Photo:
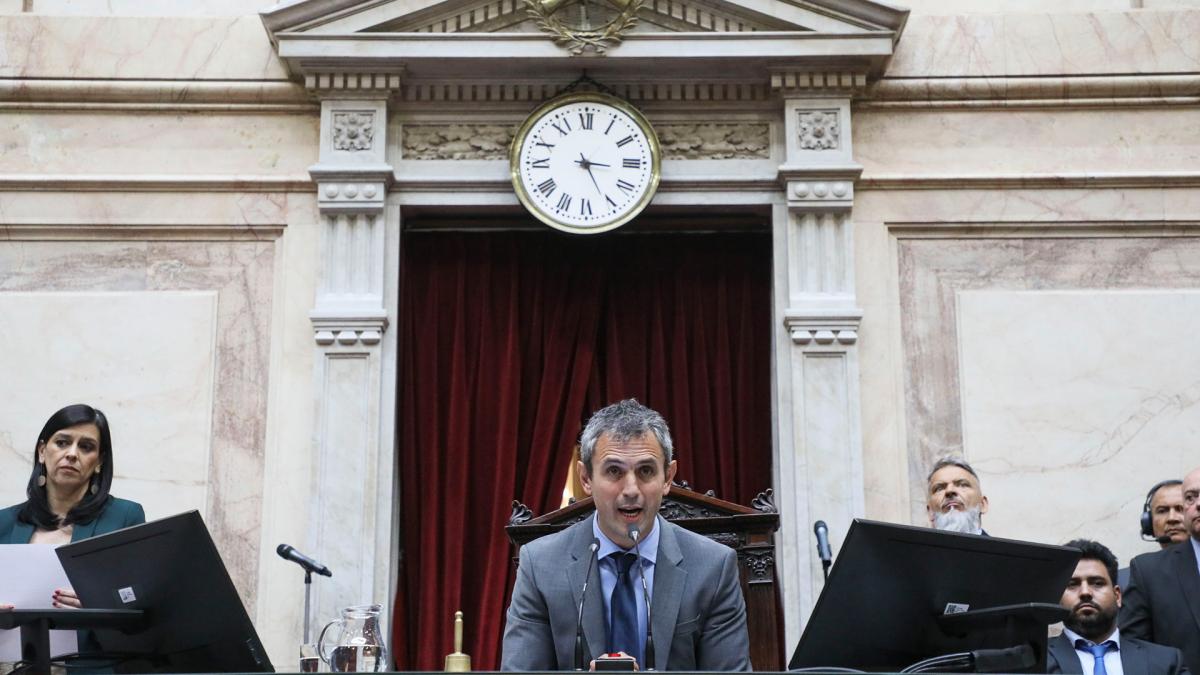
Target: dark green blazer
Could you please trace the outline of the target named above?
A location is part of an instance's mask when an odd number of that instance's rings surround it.
[[[128,527],[145,523],[144,508],[136,502],[111,497],[108,503],[101,511],[98,517],[87,523],[76,523],[73,528],[72,543]],[[34,525],[17,521],[17,515],[23,503],[0,510],[0,544],[26,544],[30,542],[35,530]],[[101,649],[93,632],[89,630],[79,630],[78,635],[79,652],[95,652]],[[80,662],[74,672],[83,673],[112,673],[111,668],[93,667],[86,662]]]
[[[131,526],[145,523],[145,514],[142,506],[136,502],[110,497],[110,501],[95,519],[88,523],[76,523],[73,528],[72,543]],[[19,522],[16,517],[23,503],[0,510],[0,544],[22,544],[29,543],[34,533],[35,527],[31,524]]]

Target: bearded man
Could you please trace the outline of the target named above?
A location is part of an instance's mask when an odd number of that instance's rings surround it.
[[[988,499],[981,491],[978,474],[965,460],[955,457],[946,457],[936,462],[928,477],[927,510],[930,526],[939,530],[985,535],[980,518],[988,511]]]
[[[1176,675],[1189,672],[1178,649],[1140,640],[1121,633],[1117,625],[1117,615],[1122,603],[1121,589],[1113,583],[1118,568],[1117,559],[1108,548],[1095,541],[1076,539],[1065,545],[1081,550],[1082,555],[1059,603],[1071,613],[1064,621],[1064,632],[1048,642],[1047,673],[1075,673],[1085,675]]]

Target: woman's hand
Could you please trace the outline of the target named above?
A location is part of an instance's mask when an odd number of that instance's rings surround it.
[[[53,606],[56,608],[82,608],[81,602],[73,589],[55,589],[53,596]]]

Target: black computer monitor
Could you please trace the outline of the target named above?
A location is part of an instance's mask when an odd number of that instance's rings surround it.
[[[145,612],[145,629],[127,634],[110,630],[96,630],[96,636],[104,652],[119,655],[140,655],[140,658],[127,658],[117,668],[118,672],[269,672],[274,670],[199,513],[192,511],[60,547],[56,551],[70,582],[85,607],[97,609],[139,609]]]
[[[927,658],[958,652],[1015,647],[1012,624],[1022,624],[1040,643],[1039,664],[1044,664],[1046,627],[1066,613],[1057,606],[1081,553],[1077,549],[855,519],[790,662],[789,668],[841,667],[872,671],[896,671]]]

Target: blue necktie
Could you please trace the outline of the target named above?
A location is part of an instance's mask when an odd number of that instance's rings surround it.
[[[637,659],[639,668],[644,670],[643,658],[644,640],[638,627],[637,596],[635,590],[633,568],[638,558],[634,553],[616,553],[611,556],[617,566],[617,578],[610,605],[611,622],[609,636],[609,652],[623,651]]]
[[[1105,654],[1117,645],[1112,641],[1107,641],[1101,644],[1090,644],[1083,640],[1078,640],[1076,644],[1076,648],[1088,650],[1094,658],[1094,662],[1093,675],[1108,675],[1104,661]]]

